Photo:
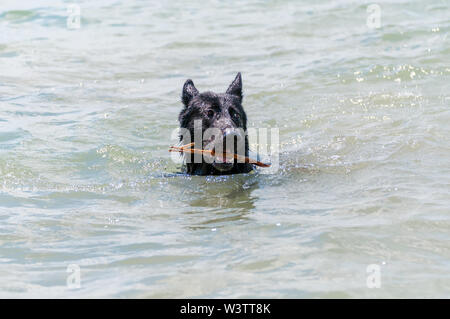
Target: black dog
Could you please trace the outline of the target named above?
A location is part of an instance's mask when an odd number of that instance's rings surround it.
[[[242,105],[242,82],[241,75],[239,72],[225,93],[221,94],[210,92],[199,93],[192,80],[188,79],[183,86],[182,99],[184,106],[178,117],[182,129],[180,141],[183,145],[195,142],[195,148],[208,149],[220,154],[224,152],[248,156],[249,150],[247,132],[247,117]],[[247,173],[253,170],[253,164],[239,162],[235,159],[226,159],[222,157],[210,158],[200,155],[191,154],[185,157],[187,173],[197,175],[215,175]],[[201,130],[201,140],[195,140],[193,136]],[[216,133],[207,134],[212,131]]]

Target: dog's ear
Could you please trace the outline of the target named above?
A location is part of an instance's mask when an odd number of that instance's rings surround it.
[[[200,93],[199,92],[195,87],[193,81],[190,79],[188,79],[185,83],[183,87],[182,94],[182,100],[183,104],[187,107],[194,96],[198,95]]]
[[[228,94],[234,95],[238,97],[239,97],[240,100],[242,100],[242,82],[241,73],[239,72],[233,82],[231,83],[226,92]]]

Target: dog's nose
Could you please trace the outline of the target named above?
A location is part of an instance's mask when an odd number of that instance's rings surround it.
[[[223,135],[223,140],[225,144],[225,148],[229,151],[235,152],[233,151],[238,148],[239,148],[239,143],[243,142],[242,134],[237,130],[231,128],[227,129],[226,129]]]
[[[239,131],[229,128],[230,129],[226,129],[223,135],[223,137],[225,141],[229,139],[240,140],[242,137]]]

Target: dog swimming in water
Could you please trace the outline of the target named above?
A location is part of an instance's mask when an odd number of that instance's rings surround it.
[[[225,93],[215,93],[210,91],[199,93],[192,80],[188,79],[183,86],[181,99],[184,106],[179,115],[180,131],[180,144],[195,144],[196,149],[205,150],[211,154],[217,154],[217,156],[205,156],[205,154],[185,154],[185,172],[193,175],[223,175],[245,173],[251,172],[254,168],[252,164],[238,159],[248,157],[249,149],[247,130],[247,117],[242,105],[243,96],[242,91],[242,80],[241,73],[238,74]],[[220,154],[230,154],[235,157],[225,156],[220,156]]]

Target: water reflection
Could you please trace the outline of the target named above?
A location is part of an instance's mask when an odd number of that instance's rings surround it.
[[[185,214],[192,220],[192,224],[188,224],[188,228],[193,230],[200,229],[220,227],[230,223],[239,223],[248,222],[251,218],[251,213],[255,208],[255,202],[260,198],[254,195],[254,191],[259,189],[259,183],[258,174],[245,174],[233,176],[204,178],[193,178],[193,184],[185,194],[184,202],[189,205],[190,209],[186,210]]]

